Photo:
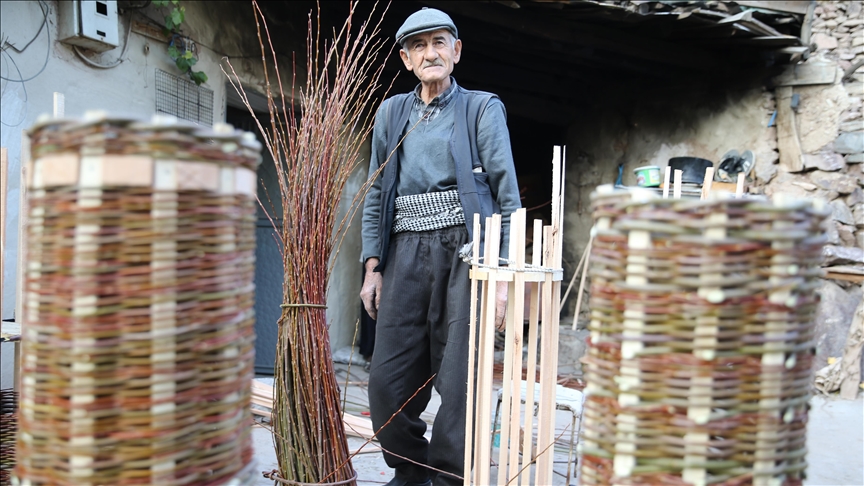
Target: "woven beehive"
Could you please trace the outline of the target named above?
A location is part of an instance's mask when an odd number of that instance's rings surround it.
[[[584,418],[581,484],[758,484],[800,484],[806,468],[805,432],[814,348],[813,314],[818,301],[815,291],[820,273],[821,248],[825,242],[821,225],[827,213],[808,202],[732,199],[713,201],[659,199],[645,193],[600,189],[592,197],[596,233],[591,261],[591,312],[589,352],[584,359],[587,385]]]
[[[15,436],[17,428],[17,408],[18,398],[17,393],[12,389],[2,389],[0,392],[0,486],[6,486],[10,484],[10,474],[15,465]]]
[[[253,293],[256,168],[260,159],[260,146],[253,135],[241,133],[226,125],[208,130],[161,116],[146,122],[92,114],[79,121],[48,120],[31,129],[31,158],[28,168],[28,211],[25,303],[22,343],[22,374],[16,478],[21,484],[44,485],[216,484],[245,483],[252,462],[249,403],[254,354]]]

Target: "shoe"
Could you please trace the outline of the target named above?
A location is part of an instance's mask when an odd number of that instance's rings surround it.
[[[734,166],[737,164],[740,157],[738,151],[733,149],[725,153],[721,158],[714,176],[714,181],[723,182],[730,182],[731,180],[729,176],[730,172],[734,170]]]

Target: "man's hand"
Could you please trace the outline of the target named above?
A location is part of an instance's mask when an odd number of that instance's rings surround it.
[[[506,327],[505,322],[505,317],[508,300],[508,282],[505,281],[501,282],[496,282],[496,294],[495,296],[496,300],[495,321],[497,331],[504,331]]]
[[[377,311],[380,303],[382,284],[382,277],[380,273],[374,271],[374,268],[378,265],[379,259],[375,258],[369,258],[364,265],[366,271],[363,285],[361,291],[360,296],[366,310],[372,319],[377,319]]]

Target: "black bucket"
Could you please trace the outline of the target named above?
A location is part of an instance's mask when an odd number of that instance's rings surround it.
[[[669,166],[671,171],[678,170],[682,170],[682,183],[693,183],[701,185],[704,181],[705,174],[705,170],[714,165],[712,161],[696,157],[683,156],[685,157],[674,157],[669,159]]]

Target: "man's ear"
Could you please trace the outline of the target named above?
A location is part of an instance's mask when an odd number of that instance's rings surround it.
[[[462,46],[462,42],[461,39],[457,39],[454,44],[454,55],[453,60],[454,64],[458,63],[461,57]]]
[[[400,57],[402,60],[405,66],[408,71],[413,71],[413,67],[411,63],[410,59],[408,55],[403,48],[399,50]]]

